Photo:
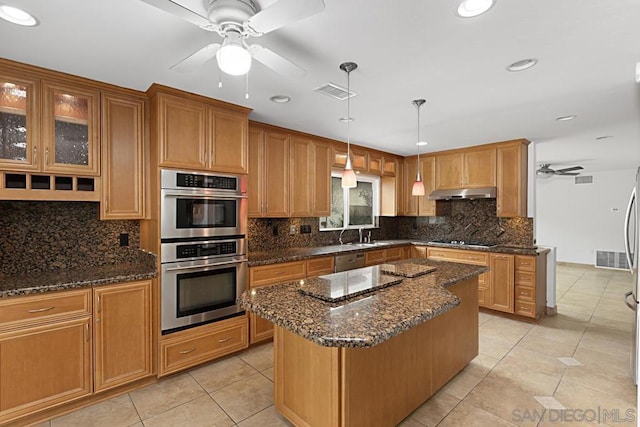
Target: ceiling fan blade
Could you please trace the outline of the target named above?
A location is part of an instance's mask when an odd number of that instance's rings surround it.
[[[576,172],[556,172],[556,175],[565,176],[576,176],[581,174],[577,172]]]
[[[216,53],[219,49],[221,45],[217,43],[211,43],[169,68],[179,72],[188,72],[193,71],[208,61],[215,57]]]
[[[289,77],[301,77],[305,75],[306,71],[273,51],[260,45],[255,44],[248,47],[248,50],[252,56],[254,58],[268,67],[279,73]]]
[[[585,169],[584,168],[580,166],[574,166],[576,167],[572,167],[560,169],[556,170],[557,173],[562,173],[574,171],[581,170]]]
[[[171,14],[209,31],[215,31],[218,27],[208,19],[171,0],[141,0],[143,2],[165,11]]]
[[[260,11],[246,21],[245,26],[257,33],[265,34],[290,23],[300,20],[318,13],[325,9],[325,5],[323,0],[280,0]]]

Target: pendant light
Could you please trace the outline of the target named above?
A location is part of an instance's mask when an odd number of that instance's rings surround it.
[[[350,88],[350,72],[357,68],[357,64],[352,62],[345,62],[338,67],[347,74],[347,117],[340,121],[347,121],[347,157],[345,167],[342,174],[341,184],[342,188],[355,188],[357,185],[356,175],[352,167],[350,155],[350,123],[353,120],[350,115],[350,99],[351,95]]]
[[[422,105],[426,102],[424,99],[417,99],[412,101],[412,104],[416,107],[417,111],[418,119],[418,139],[417,144],[418,148],[417,171],[416,180],[413,185],[412,190],[412,196],[425,196],[425,189],[423,181],[422,181],[420,169],[421,169],[420,160],[420,146],[426,144],[420,141],[420,109]]]

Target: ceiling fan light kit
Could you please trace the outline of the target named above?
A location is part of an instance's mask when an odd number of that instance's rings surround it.
[[[238,76],[248,73],[251,67],[252,59],[250,53],[244,48],[240,34],[234,31],[229,31],[222,45],[218,50],[216,54],[216,57],[219,68],[224,72],[230,75]]]
[[[347,157],[345,167],[342,173],[341,182],[342,188],[355,188],[357,185],[357,181],[355,173],[353,170],[350,155],[350,124],[353,120],[350,114],[350,95],[347,98],[347,114],[345,122],[347,123]],[[339,68],[347,74],[347,92],[350,93],[350,73],[357,68],[357,64],[353,62],[347,62],[340,64]]]
[[[418,146],[417,168],[416,180],[412,187],[412,196],[425,196],[425,189],[424,184],[421,177],[420,150],[420,146],[427,144],[420,140],[420,110],[422,106],[426,101],[423,99],[417,99],[412,101],[412,104],[416,107],[417,113],[417,132],[418,136],[416,145]]]
[[[536,172],[536,176],[542,178],[549,178],[555,175],[560,176],[575,176],[580,174],[580,172],[576,172],[585,169],[581,166],[576,166],[560,169],[552,169],[549,164],[541,164],[539,169]]]

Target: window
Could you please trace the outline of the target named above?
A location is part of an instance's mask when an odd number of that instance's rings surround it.
[[[345,228],[358,228],[363,227],[368,228],[377,227],[377,222],[379,214],[379,177],[357,175],[357,186],[354,188],[341,188],[341,174],[333,172],[331,180],[331,215],[327,217],[321,217],[319,230],[333,230]]]

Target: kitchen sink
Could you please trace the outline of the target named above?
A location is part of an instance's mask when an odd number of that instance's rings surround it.
[[[372,247],[389,245],[391,243],[387,242],[371,242],[369,243],[349,243],[345,244],[345,246],[360,247]]]

